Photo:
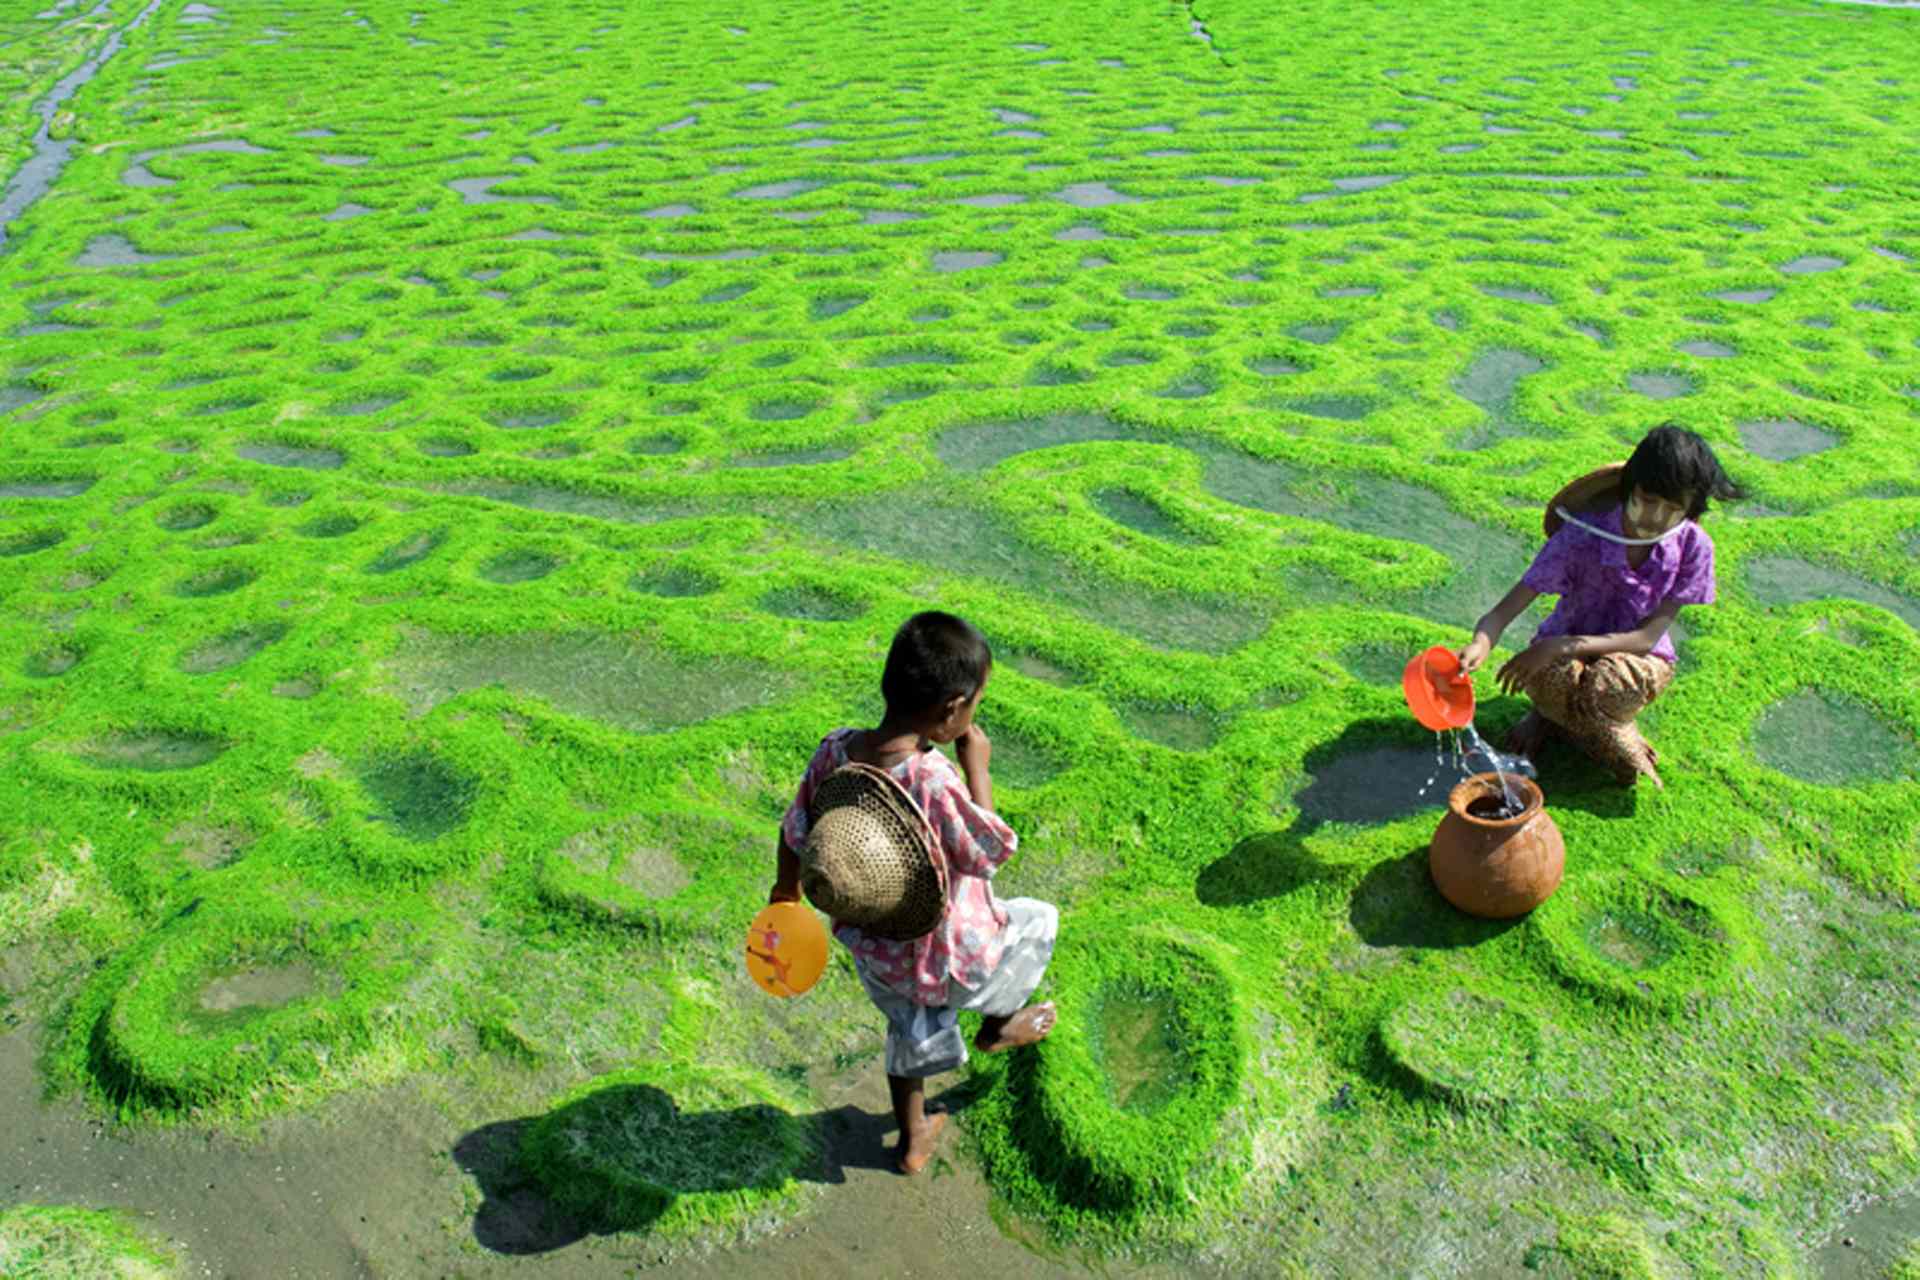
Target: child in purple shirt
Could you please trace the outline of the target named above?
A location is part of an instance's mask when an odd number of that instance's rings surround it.
[[[1637,714],[1663,692],[1672,678],[1676,655],[1668,629],[1682,606],[1712,603],[1716,596],[1712,539],[1696,523],[1710,500],[1743,497],[1701,436],[1669,423],[1649,431],[1617,473],[1616,504],[1583,516],[1564,504],[1555,509],[1561,522],[1521,579],[1476,625],[1472,641],[1457,652],[1464,673],[1480,667],[1504,630],[1540,594],[1558,595],[1559,601],[1528,647],[1501,668],[1497,677],[1504,691],[1526,693],[1534,706],[1508,738],[1508,747],[1532,758],[1551,729],[1558,729],[1628,786],[1644,774],[1660,787],[1656,754],[1635,725]]]

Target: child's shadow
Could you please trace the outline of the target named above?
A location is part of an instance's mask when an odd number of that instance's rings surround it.
[[[454,1160],[478,1185],[484,1197],[471,1227],[476,1241],[491,1252],[527,1256],[558,1250],[592,1235],[620,1231],[644,1231],[674,1203],[675,1191],[630,1193],[613,1203],[579,1212],[556,1202],[522,1159],[522,1144],[530,1128],[547,1117],[530,1116],[486,1124],[462,1136],[451,1149]],[[561,1109],[592,1107],[595,1127],[620,1129],[623,1138],[646,1143],[652,1152],[669,1153],[678,1193],[776,1186],[784,1174],[730,1178],[717,1169],[708,1186],[688,1171],[702,1167],[698,1158],[672,1160],[671,1153],[694,1155],[704,1148],[773,1129],[783,1118],[770,1107],[759,1105],[707,1112],[681,1113],[670,1096],[652,1085],[617,1083]],[[892,1170],[883,1140],[895,1127],[891,1116],[846,1105],[799,1119],[816,1136],[817,1153],[793,1172],[802,1181],[843,1184],[848,1168]],[[959,1109],[965,1098],[949,1099],[949,1109]]]

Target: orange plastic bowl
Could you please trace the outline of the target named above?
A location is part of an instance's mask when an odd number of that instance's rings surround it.
[[[759,913],[749,926],[745,948],[745,961],[748,974],[757,985],[770,994],[785,998],[803,994],[817,982],[827,963],[828,935],[817,914],[802,902],[773,902]]]
[[[1461,674],[1457,654],[1442,646],[1434,646],[1413,657],[1404,668],[1403,692],[1414,717],[1425,727],[1434,731],[1463,728],[1474,720],[1475,697],[1471,679]]]

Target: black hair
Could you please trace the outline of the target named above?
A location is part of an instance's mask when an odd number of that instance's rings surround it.
[[[1649,431],[1632,453],[1620,478],[1619,498],[1623,507],[1636,488],[1688,507],[1687,519],[1696,519],[1706,511],[1710,499],[1737,500],[1746,497],[1745,491],[1730,478],[1704,438],[1669,421]]]
[[[985,683],[992,664],[991,648],[979,629],[955,615],[938,611],[925,611],[908,618],[894,634],[880,683],[889,714],[912,716],[935,708],[956,695],[971,699]]]

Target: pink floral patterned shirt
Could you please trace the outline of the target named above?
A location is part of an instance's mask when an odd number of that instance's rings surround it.
[[[932,932],[916,940],[895,941],[870,937],[857,928],[834,921],[834,932],[873,978],[917,1004],[933,1007],[949,1004],[948,980],[955,977],[970,987],[980,987],[1000,964],[1007,915],[993,897],[988,879],[1017,850],[1016,834],[995,814],[974,804],[959,769],[936,749],[917,753],[889,771],[919,806],[932,828],[934,857],[945,859],[949,889],[946,913]],[[817,748],[781,825],[787,847],[800,851],[810,828],[809,809],[817,786],[848,761],[848,746],[859,730],[847,727],[828,734]]]

